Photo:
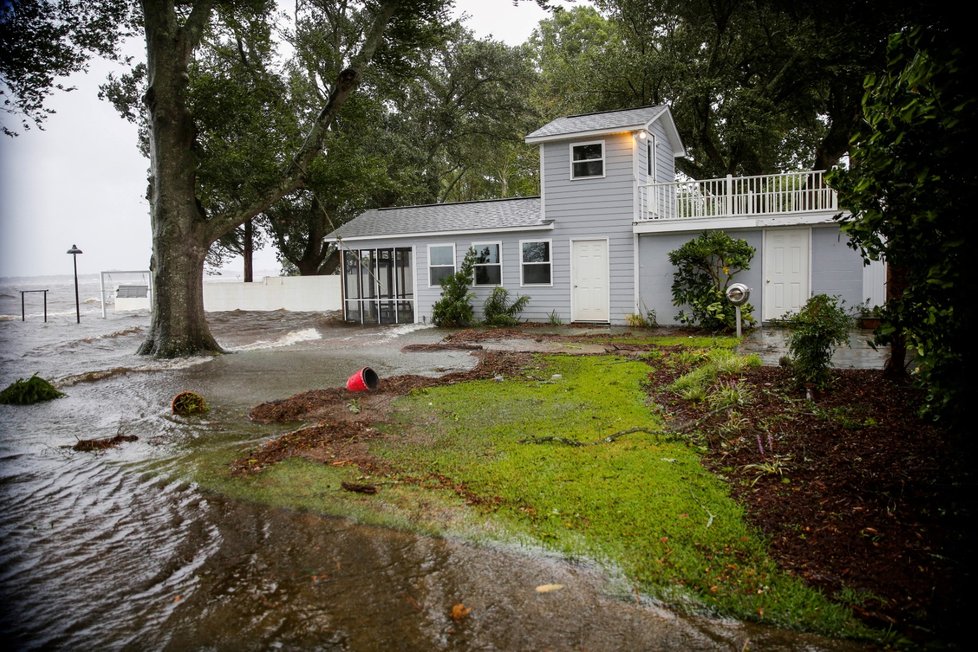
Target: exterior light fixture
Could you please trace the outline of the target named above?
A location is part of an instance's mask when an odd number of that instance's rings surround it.
[[[639,139],[644,140],[646,139],[648,135],[646,131],[645,132],[644,130],[639,132]]]
[[[80,324],[80,313],[79,290],[78,285],[77,262],[77,255],[83,253],[74,243],[71,248],[66,253],[73,256],[74,268],[74,280],[76,304],[76,322]]]

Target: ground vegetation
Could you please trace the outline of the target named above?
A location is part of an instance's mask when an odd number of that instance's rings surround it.
[[[625,569],[636,590],[656,596],[677,609],[707,609],[737,617],[870,641],[890,647],[953,644],[960,639],[971,578],[973,472],[948,432],[916,416],[921,394],[911,386],[886,381],[879,370],[834,370],[827,384],[806,397],[786,370],[733,354],[733,338],[700,337],[696,332],[659,330],[615,336],[556,336],[525,326],[517,329],[463,330],[430,347],[466,348],[482,359],[480,367],[439,379],[416,377],[383,378],[376,393],[355,396],[344,390],[319,390],[255,407],[251,417],[262,422],[316,421],[243,453],[224,471],[215,466],[209,482],[242,495],[433,532],[461,531],[475,537],[522,537],[567,554],[611,559]],[[482,351],[484,339],[528,337],[567,346],[600,345],[608,355],[536,356]],[[341,482],[373,486],[377,493],[343,490]],[[334,484],[340,495],[322,490]],[[655,476],[656,491],[646,485]]]

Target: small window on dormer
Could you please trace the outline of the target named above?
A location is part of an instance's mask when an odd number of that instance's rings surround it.
[[[574,179],[604,176],[604,141],[599,141],[571,145],[571,178]]]

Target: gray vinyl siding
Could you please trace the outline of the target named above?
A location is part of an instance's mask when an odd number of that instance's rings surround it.
[[[862,299],[862,263],[859,253],[847,246],[847,240],[836,225],[811,228],[810,294],[822,293],[842,298],[849,307],[857,305]],[[674,269],[668,260],[668,254],[697,236],[699,232],[640,235],[639,258],[640,311],[653,310],[659,324],[674,324],[680,308],[672,305],[671,289]],[[755,318],[763,314],[763,276],[764,234],[762,230],[730,230],[731,237],[745,240],[756,249],[750,269],[737,275],[735,281],[744,283],[753,289],[750,300]]]
[[[833,225],[827,227],[813,228],[811,237],[812,247],[812,293],[840,297],[848,308],[853,308],[863,301],[863,264],[860,253],[848,246],[848,239],[837,226]]]
[[[634,139],[631,134],[615,134],[597,138],[584,138],[574,141],[548,142],[543,147],[546,196],[545,205],[545,218],[554,220],[553,247],[556,257],[553,273],[555,288],[562,288],[558,311],[565,321],[569,319],[570,301],[570,241],[575,240],[600,239],[608,241],[610,322],[618,324],[624,323],[627,315],[634,312],[633,239],[632,231],[634,176],[633,158]],[[603,139],[605,148],[605,177],[570,180],[570,142],[589,142]]]
[[[669,253],[699,236],[701,232],[686,232],[639,236],[639,262],[640,310],[643,314],[654,310],[657,323],[665,325],[677,323],[676,316],[682,308],[672,305],[672,286],[675,268],[670,263],[668,257]],[[753,290],[749,301],[754,308],[753,313],[757,319],[761,315],[762,283],[762,251],[763,235],[760,230],[731,232],[731,237],[746,240],[756,251],[749,270],[743,271],[736,275],[735,281],[743,283]]]

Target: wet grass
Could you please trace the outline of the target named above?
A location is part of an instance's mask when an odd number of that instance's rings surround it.
[[[641,386],[648,374],[647,365],[611,356],[584,357],[563,356],[541,358],[534,380],[484,381],[427,389],[401,401],[397,429],[422,431],[428,445],[418,446],[411,435],[378,443],[374,452],[412,473],[426,472],[444,474],[486,500],[486,508],[511,531],[568,555],[586,556],[618,565],[634,583],[637,590],[674,606],[755,620],[837,636],[856,635],[864,630],[843,609],[778,570],[765,551],[763,541],[746,526],[741,510],[728,495],[724,484],[700,465],[697,455],[686,443],[668,435],[647,405]],[[608,443],[604,438],[633,430]]]
[[[371,442],[371,452],[396,471],[383,477],[366,476],[357,467],[333,466],[293,458],[252,477],[230,478],[226,469],[237,451],[211,451],[197,456],[197,480],[202,486],[239,498],[351,518],[360,522],[480,539],[516,540],[571,556],[592,558],[620,569],[638,591],[680,610],[711,613],[836,636],[870,636],[843,608],[776,568],[761,537],[746,524],[741,508],[731,499],[722,480],[704,469],[691,443],[668,433],[642,390],[650,368],[640,361],[604,355],[600,356],[541,356],[523,378],[468,382],[425,389],[397,400],[393,416],[382,426],[387,436]],[[684,365],[750,364],[730,361],[729,347],[713,338],[676,338],[692,347]],[[339,488],[342,481],[375,483],[381,491],[375,495],[353,494]]]

